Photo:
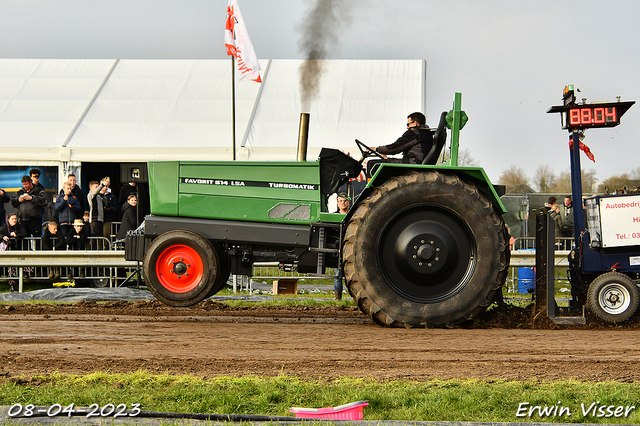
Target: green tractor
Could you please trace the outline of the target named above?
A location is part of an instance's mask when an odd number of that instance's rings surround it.
[[[481,167],[456,167],[459,131],[467,120],[461,108],[461,94],[456,93],[453,110],[443,113],[434,137],[434,146],[422,165],[381,163],[362,192],[356,197],[348,214],[328,213],[327,198],[346,182],[360,173],[363,160],[377,154],[357,140],[363,158],[357,161],[337,150],[323,148],[316,162],[148,162],[151,211],[140,230],[128,234],[125,243],[125,258],[142,262],[145,282],[157,299],[171,306],[191,306],[215,294],[225,285],[230,273],[251,276],[254,262],[278,262],[285,267],[321,276],[327,268],[343,267],[349,292],[362,311],[379,325],[393,327],[452,325],[464,319],[471,319],[496,300],[506,279],[510,256],[507,231],[502,216],[505,210],[494,187]],[[452,131],[451,158],[443,165],[434,165],[446,140],[446,128]]]

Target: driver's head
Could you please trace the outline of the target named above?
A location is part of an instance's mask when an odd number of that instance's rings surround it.
[[[407,116],[407,118],[411,121],[412,121],[416,122],[419,126],[423,126],[426,125],[426,117],[420,112],[415,112]]]

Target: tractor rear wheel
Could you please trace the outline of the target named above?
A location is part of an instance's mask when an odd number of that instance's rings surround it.
[[[207,298],[223,278],[221,273],[223,269],[219,254],[208,240],[189,230],[173,230],[163,234],[152,241],[145,256],[143,270],[145,281],[149,289],[157,299],[168,305],[178,307],[191,306]]]
[[[587,303],[591,311],[598,317],[604,321],[611,323],[621,323],[631,318],[638,308],[640,297],[640,291],[636,283],[629,276],[616,272],[608,272],[597,277],[589,286],[587,296]]]
[[[494,301],[506,278],[509,259],[508,235],[502,218],[494,209],[491,201],[481,193],[475,185],[455,175],[434,171],[422,171],[391,178],[378,187],[356,206],[353,214],[346,227],[343,249],[343,265],[350,293],[362,311],[380,325],[392,327],[407,327],[444,325],[451,326],[463,319],[472,319]]]

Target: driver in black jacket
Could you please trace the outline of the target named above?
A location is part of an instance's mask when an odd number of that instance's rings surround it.
[[[388,145],[376,147],[372,148],[390,163],[421,164],[425,155],[430,149],[433,143],[433,132],[426,124],[426,118],[421,112],[414,112],[407,117],[407,131],[393,143]],[[389,159],[385,156],[401,153],[401,151],[403,155],[402,159]]]

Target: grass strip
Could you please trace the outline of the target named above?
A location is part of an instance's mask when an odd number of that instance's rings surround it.
[[[265,378],[251,376],[204,379],[192,376],[153,375],[143,370],[130,374],[95,373],[86,375],[64,375],[56,374],[19,379],[5,379],[0,386],[0,405],[27,404],[46,406],[55,404],[79,406],[139,403],[142,410],[165,412],[266,415],[275,416],[292,416],[288,409],[295,406],[315,408],[336,406],[355,401],[368,400],[370,405],[364,409],[364,420],[510,422],[517,421],[535,422],[631,424],[640,424],[640,384],[611,382],[579,382],[575,381],[543,382],[534,380],[523,382],[471,380],[436,380],[425,382],[396,381],[380,382],[370,379],[343,378],[324,382],[289,376]]]

